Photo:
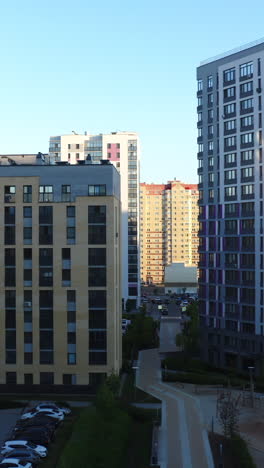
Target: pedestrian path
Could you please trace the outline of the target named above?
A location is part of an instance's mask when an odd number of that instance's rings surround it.
[[[199,399],[167,383],[161,381],[160,361],[158,349],[140,351],[139,357],[136,384],[138,387],[158,398],[162,400],[162,422],[160,430],[159,453],[159,461],[161,468],[213,468],[214,466],[206,430],[204,426],[202,414],[199,404]]]

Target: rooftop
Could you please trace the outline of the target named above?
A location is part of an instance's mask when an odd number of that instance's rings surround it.
[[[202,66],[210,63],[214,61],[222,59],[229,56],[248,49],[255,47],[255,46],[263,44],[264,47],[264,38],[262,38],[249,43],[248,43],[244,45],[230,50],[226,52],[207,59],[203,61],[200,62],[200,66]]]

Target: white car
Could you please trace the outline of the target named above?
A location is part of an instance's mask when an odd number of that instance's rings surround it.
[[[30,419],[38,415],[44,414],[61,421],[64,419],[64,415],[63,412],[59,411],[56,411],[52,409],[45,409],[35,410],[35,409],[31,411],[23,414],[21,417],[22,420]]]
[[[70,408],[66,407],[60,407],[54,403],[44,402],[42,403],[40,403],[33,409],[38,410],[42,410],[40,409],[49,410],[54,410],[58,412],[61,412],[65,414],[70,414],[71,412]]]
[[[41,457],[46,457],[47,455],[47,451],[46,447],[39,445],[37,445],[29,441],[25,440],[12,440],[10,441],[6,441],[2,447],[1,450],[1,455],[6,455],[10,452],[15,449],[29,449],[35,452]]]
[[[4,458],[0,463],[0,467],[3,468],[33,468],[32,464],[29,462],[24,461],[14,458]]]

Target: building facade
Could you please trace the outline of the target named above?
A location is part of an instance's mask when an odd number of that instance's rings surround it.
[[[105,375],[119,371],[121,364],[121,284],[120,261],[120,189],[119,174],[112,165],[52,165],[0,165],[0,191],[2,198],[0,209],[0,252],[2,268],[0,272],[0,299],[2,312],[0,316],[0,384],[53,385],[74,385],[81,386],[94,385]]]
[[[262,373],[263,363],[263,324],[263,137],[263,120],[262,116],[264,68],[264,43],[258,43],[202,63],[197,70],[198,89],[197,93],[198,131],[199,216],[199,283],[200,315],[204,346],[203,357],[218,366],[225,367],[233,367],[248,372],[248,367],[253,366],[258,374]]]
[[[101,158],[110,161],[116,168],[119,172],[121,177],[121,192],[122,214],[121,228],[122,240],[122,296],[124,300],[130,299],[138,302],[140,282],[139,283],[140,267],[139,240],[138,225],[139,227],[139,184],[140,176],[139,172],[140,152],[138,135],[133,132],[113,132],[110,134],[88,135],[86,134],[82,135],[76,134],[50,137],[50,146],[49,148],[51,160],[66,161],[75,165],[77,161],[89,158],[94,163],[100,163]]]
[[[193,184],[186,184],[176,180],[163,184],[152,184],[140,183],[140,238],[141,260],[141,281],[148,283],[160,284],[164,284],[164,269],[166,265],[177,262],[181,262],[187,265],[197,265],[198,261],[198,192],[197,185]]]

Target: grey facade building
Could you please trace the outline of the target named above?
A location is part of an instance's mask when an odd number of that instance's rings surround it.
[[[248,372],[248,366],[254,366],[256,374],[262,373],[264,340],[263,297],[263,114],[264,42],[259,42],[202,63],[197,70],[198,89],[197,93],[198,133],[199,221],[199,284],[200,314],[203,349],[203,358],[220,367],[231,367]]]

